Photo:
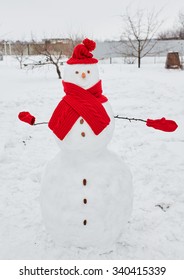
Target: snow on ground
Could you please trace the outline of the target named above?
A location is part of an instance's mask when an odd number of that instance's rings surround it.
[[[59,150],[52,133],[45,125],[33,127],[19,121],[17,116],[20,111],[28,111],[35,115],[38,121],[48,121],[53,110],[63,95],[61,84],[52,67],[33,71],[19,70],[18,66],[12,59],[6,58],[0,65],[0,204],[0,259],[184,259],[184,146],[184,71],[164,69],[164,64],[145,63],[140,70],[136,65],[114,64],[100,64],[99,66],[104,92],[110,100],[114,113],[124,116],[139,118],[159,118],[164,117],[175,120],[180,127],[174,133],[167,133],[149,128],[140,122],[131,122],[124,120],[116,120],[116,127],[113,139],[109,147],[118,153],[129,166],[133,174],[134,192],[134,207],[132,217],[126,232],[122,234],[120,242],[114,246],[111,251],[103,254],[94,249],[58,248],[46,233],[42,221],[39,203],[40,183],[43,170],[45,165]]]

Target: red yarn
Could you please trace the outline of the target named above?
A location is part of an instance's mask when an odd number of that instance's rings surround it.
[[[93,55],[90,51],[94,50],[96,46],[96,43],[93,41],[87,38],[83,40],[82,44],[78,44],[74,49],[72,56],[67,62],[67,64],[93,64],[98,62],[98,60],[94,58],[93,59]]]
[[[172,132],[176,130],[178,126],[175,121],[171,120],[167,120],[163,117],[164,118],[154,120],[150,119],[147,119],[146,124],[149,127],[153,127],[153,128],[167,132]]]
[[[81,116],[89,125],[93,131],[96,135],[100,134],[110,122],[110,119],[107,113],[102,104],[108,100],[102,93],[101,81],[92,87],[86,90],[74,84],[63,81],[64,90],[66,95],[60,102],[53,113],[49,122],[48,126],[55,134],[60,140],[63,140],[79,117]]]
[[[18,116],[18,117],[20,120],[29,124],[32,125],[35,123],[35,117],[33,116],[28,112],[20,112]]]

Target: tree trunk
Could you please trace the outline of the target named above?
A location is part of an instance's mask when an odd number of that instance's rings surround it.
[[[141,42],[139,39],[138,44],[138,68],[140,68],[141,64]]]
[[[22,61],[19,61],[20,67],[21,70],[23,68]]]
[[[55,63],[56,71],[58,75],[58,78],[61,79],[62,79],[60,70],[58,64]]]
[[[140,55],[139,53],[138,60],[138,68],[140,68],[141,64],[141,60]]]

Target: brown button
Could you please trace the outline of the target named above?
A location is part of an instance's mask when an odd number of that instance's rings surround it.
[[[84,123],[84,119],[80,119],[80,124],[83,124]]]
[[[87,220],[84,220],[83,223],[85,225],[87,225]]]
[[[87,184],[87,180],[85,179],[83,179],[83,185],[86,186]]]
[[[85,133],[83,131],[81,134],[82,137],[85,137]]]
[[[85,199],[87,198],[83,199],[83,203],[86,204],[87,204],[87,199]]]

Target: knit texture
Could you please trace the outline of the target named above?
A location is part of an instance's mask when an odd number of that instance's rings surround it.
[[[149,127],[153,127],[153,128],[167,132],[172,132],[176,130],[178,126],[176,122],[172,120],[167,120],[163,117],[164,118],[154,120],[150,119],[147,119],[146,124]]]
[[[28,112],[27,112],[23,111],[25,112],[20,112],[18,116],[18,118],[22,121],[27,123],[31,125],[34,125],[35,121],[36,120],[34,116],[33,116]]]
[[[110,119],[105,109],[102,104],[108,100],[102,93],[101,80],[92,87],[86,90],[74,84],[62,81],[66,95],[60,102],[53,113],[49,122],[48,126],[55,134],[60,140],[63,140],[79,117],[82,117],[88,124],[96,135],[100,134],[104,129],[110,123]]]
[[[98,60],[94,58],[93,59],[93,54],[90,52],[93,51],[95,49],[96,45],[97,44],[93,41],[87,38],[85,39],[84,39],[82,43],[77,45],[74,49],[72,56],[67,62],[69,64],[93,64],[98,62]]]

